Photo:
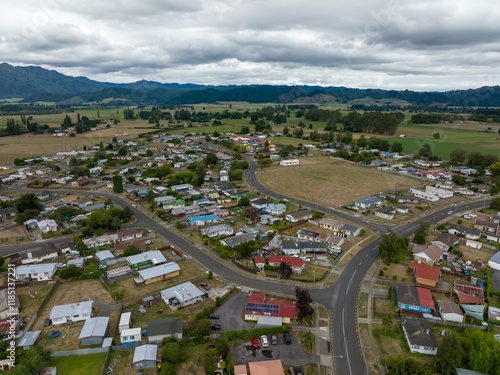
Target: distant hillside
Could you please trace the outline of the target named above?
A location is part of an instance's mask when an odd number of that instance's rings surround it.
[[[418,92],[407,90],[402,91],[375,89],[363,89],[340,87],[265,85],[239,85],[209,86],[194,84],[162,83],[144,80],[127,84],[117,84],[93,81],[85,77],[70,77],[54,71],[35,66],[16,67],[4,63],[0,65],[0,98],[24,97],[23,103],[27,103],[39,101],[60,103],[62,105],[111,103],[119,103],[123,105],[171,105],[205,103],[212,103],[220,101],[246,101],[254,103],[332,103],[358,104],[365,103],[379,105],[396,104],[422,106],[465,106],[500,107],[500,87],[496,86],[465,90],[457,90],[445,92]]]

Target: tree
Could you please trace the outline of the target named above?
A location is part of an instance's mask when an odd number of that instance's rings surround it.
[[[403,144],[400,142],[393,142],[391,146],[391,151],[394,152],[400,153],[403,152]]]
[[[357,147],[360,148],[365,148],[367,146],[368,142],[366,139],[365,135],[361,135],[358,139],[356,143]]]
[[[290,276],[292,275],[292,269],[290,265],[285,262],[281,262],[278,271],[279,273],[281,278],[286,279]]]
[[[114,216],[111,223],[112,228],[116,229],[114,230],[119,230],[121,226],[122,222],[122,221],[119,216]]]
[[[432,154],[431,146],[427,143],[424,143],[420,149],[419,152],[419,156],[422,157],[427,158],[431,156]]]
[[[203,337],[207,336],[210,334],[212,323],[210,319],[206,318],[207,319],[201,319],[196,322],[195,329],[194,327],[196,336]]]
[[[238,207],[246,207],[250,206],[250,199],[246,196],[242,196],[244,197],[240,197],[237,204]]]
[[[492,174],[495,178],[499,178],[500,176],[500,162],[496,162],[491,165],[490,165],[488,169],[489,169]]]
[[[396,261],[398,257],[401,252],[407,249],[408,245],[408,239],[405,237],[399,237],[390,229],[382,238],[379,244],[379,251],[381,258],[385,261],[386,265]]]
[[[126,156],[128,151],[127,152],[127,148],[123,147],[120,147],[118,151],[118,155],[121,156]]]
[[[122,176],[118,175],[114,175],[112,179],[113,187],[113,192],[118,194],[123,192],[123,180]]]
[[[139,248],[136,246],[132,244],[130,245],[128,245],[123,252],[123,257],[125,257],[139,254],[140,252]]]
[[[428,233],[429,235],[430,223],[427,221],[422,221],[417,229],[414,233],[414,236],[413,241],[417,244],[424,245],[426,244]]]
[[[490,208],[497,210],[500,210],[500,199],[498,196],[497,198],[493,198],[490,204]]]
[[[16,365],[9,372],[9,374],[16,375],[27,375],[38,374],[46,365],[48,361],[50,356],[50,352],[46,351],[40,346],[37,345],[26,351],[18,352],[18,358],[16,358]]]
[[[83,273],[81,269],[78,267],[72,264],[70,265],[69,265],[60,272],[60,277],[63,279],[67,279],[80,276]]]
[[[99,209],[94,211],[89,215],[89,216],[87,220],[87,225],[91,228],[95,229],[104,228],[108,227],[111,222],[113,218],[112,214],[111,214],[110,210],[103,209]]]
[[[208,153],[205,158],[204,161],[204,162],[207,166],[212,165],[216,165],[218,161],[218,160],[217,156],[213,153]]]
[[[216,348],[218,353],[224,358],[227,358],[229,354],[230,350],[230,347],[228,342],[227,339],[223,338],[218,338],[215,343]]]
[[[241,128],[240,133],[240,134],[245,135],[250,133],[250,128],[247,126],[245,126]]]
[[[147,156],[145,157],[149,157],[153,156],[153,151],[150,149],[148,149],[145,154]]]
[[[27,210],[37,210],[40,212],[43,208],[41,203],[38,198],[34,193],[24,193],[26,194],[23,194],[15,201],[15,205],[20,213],[22,213]]]
[[[302,319],[306,317],[311,315],[314,311],[310,305],[313,301],[310,295],[308,290],[300,288],[301,287],[296,286],[295,289],[296,300],[296,304],[298,319]]]
[[[457,175],[453,175],[452,178],[452,182],[457,185],[460,186],[466,186],[467,184],[467,180],[465,176]]]
[[[385,359],[384,361],[389,370],[386,375],[432,375],[432,369],[428,365],[418,362],[412,358],[406,358],[398,357],[394,358],[390,357]]]
[[[434,139],[440,139],[440,133],[438,132],[434,132],[436,133],[432,133],[434,134],[432,135]]]
[[[393,326],[393,323],[392,316],[386,316],[384,317],[383,317],[382,321],[384,329],[386,332],[392,330]]]
[[[455,368],[463,366],[463,361],[465,353],[463,348],[462,343],[455,333],[451,332],[444,337],[440,345],[439,345],[436,357],[436,367],[438,371],[444,375],[451,375],[455,373]]]
[[[184,354],[183,349],[180,343],[174,342],[168,342],[164,347],[162,351],[163,357],[165,359],[170,363],[173,364],[178,364],[182,362],[184,358]]]
[[[467,153],[465,150],[458,148],[460,149],[454,149],[454,150],[450,152],[450,156],[449,161],[451,165],[457,165],[464,164],[467,157]]]

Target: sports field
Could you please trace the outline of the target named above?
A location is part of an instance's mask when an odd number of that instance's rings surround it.
[[[327,157],[300,158],[300,165],[294,166],[275,166],[263,169],[258,175],[259,180],[265,185],[271,189],[289,196],[314,202],[333,208],[351,203],[359,199],[381,192],[393,192],[415,186],[421,185],[426,182],[418,179],[380,171],[375,168],[358,166],[354,163]]]

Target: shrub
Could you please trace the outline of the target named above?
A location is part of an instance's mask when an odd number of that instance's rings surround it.
[[[381,270],[379,272],[380,277],[383,277],[384,276],[384,272],[385,271]]]

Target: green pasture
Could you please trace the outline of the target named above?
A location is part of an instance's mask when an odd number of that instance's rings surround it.
[[[106,357],[106,353],[96,353],[98,354],[78,355],[62,357],[53,357],[48,364],[48,367],[57,367],[57,373],[63,375],[99,375],[100,373]]]

